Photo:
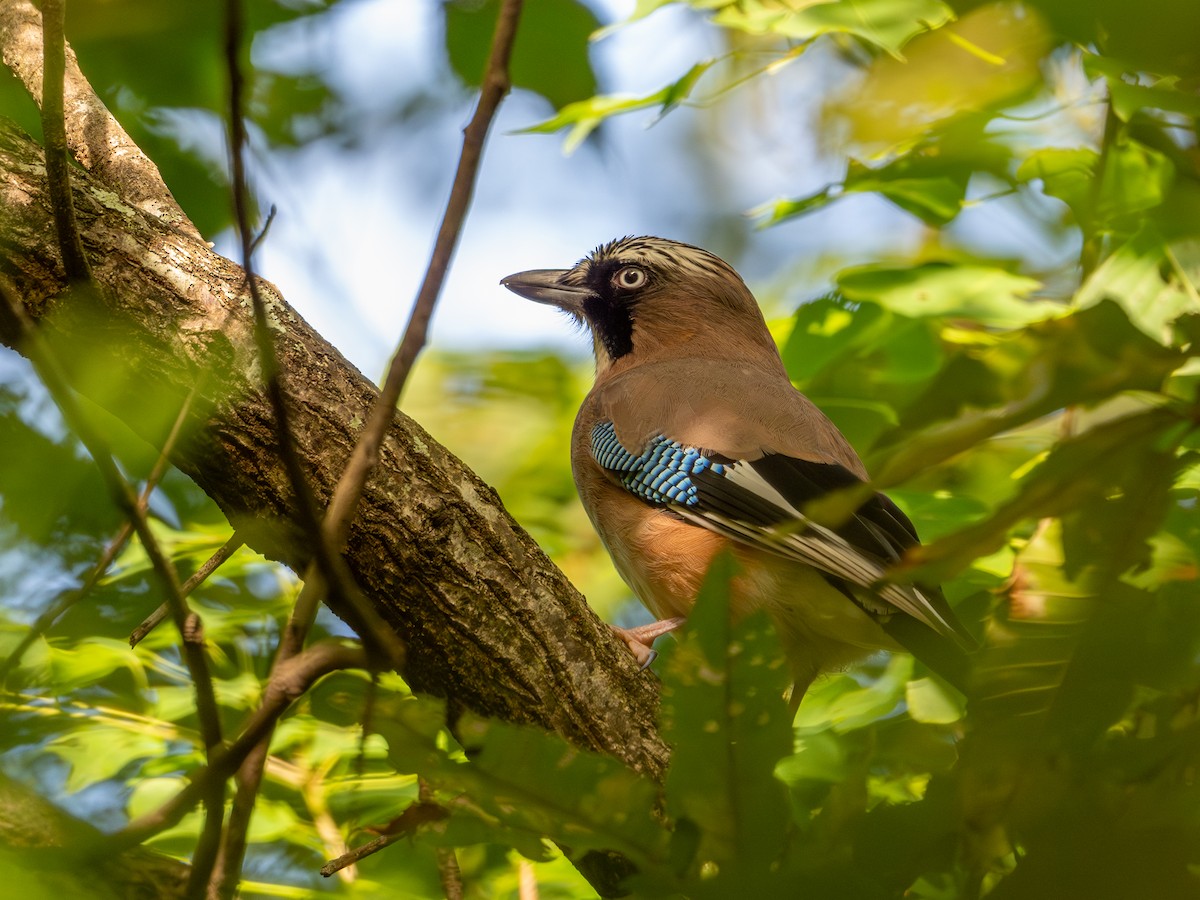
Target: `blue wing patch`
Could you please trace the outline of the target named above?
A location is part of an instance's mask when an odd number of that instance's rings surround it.
[[[706,457],[697,449],[685,447],[680,443],[660,435],[651,439],[640,454],[635,455],[624,448],[618,440],[613,423],[605,421],[596,424],[592,430],[591,445],[592,455],[603,468],[619,474],[626,489],[646,500],[657,503],[677,503],[687,506],[695,506],[699,501],[696,485],[691,477],[707,470],[716,476],[725,474],[725,466]]]

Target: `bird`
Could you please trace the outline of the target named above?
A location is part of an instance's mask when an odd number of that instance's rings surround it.
[[[604,244],[570,268],[523,271],[503,278],[500,284],[524,298],[559,308],[591,333],[596,377],[577,414],[571,440],[572,473],[584,508],[624,581],[658,621],[637,629],[615,629],[644,668],[653,659],[652,640],[684,624],[712,560],[723,550],[733,555],[738,571],[730,585],[730,607],[735,618],[763,609],[773,621],[791,669],[793,712],[817,675],[842,669],[879,650],[908,650],[964,694],[972,639],[938,588],[889,577],[891,569],[919,540],[911,520],[885,494],[872,490],[862,460],[831,420],[792,384],[756,299],[735,269],[714,254],[689,244],[651,236],[628,236]],[[860,490],[864,499],[842,524],[831,527],[810,517],[811,503],[842,489]]]

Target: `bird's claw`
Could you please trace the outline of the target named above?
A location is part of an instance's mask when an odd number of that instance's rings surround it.
[[[654,622],[647,625],[629,629],[611,626],[613,630],[627,645],[642,671],[648,668],[658,655],[651,645],[656,638],[679,628],[686,620],[680,617],[675,617]]]

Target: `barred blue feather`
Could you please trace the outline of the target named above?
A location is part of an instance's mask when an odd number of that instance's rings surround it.
[[[707,471],[719,476],[725,474],[725,465],[712,461],[695,448],[686,448],[681,443],[660,435],[651,439],[642,452],[636,456],[620,444],[612,422],[602,421],[594,426],[591,439],[591,454],[603,468],[620,474],[621,480],[626,489],[645,500],[656,503],[675,503],[694,507],[699,501],[697,488],[691,477]]]

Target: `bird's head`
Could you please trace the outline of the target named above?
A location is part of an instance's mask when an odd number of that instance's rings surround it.
[[[521,272],[502,279],[501,284],[525,298],[558,307],[586,325],[592,333],[598,372],[603,372],[619,360],[629,364],[664,352],[685,352],[702,355],[749,346],[777,353],[756,301],[736,271],[717,256],[691,245],[654,237],[626,237],[601,246],[570,269],[544,269]]]

